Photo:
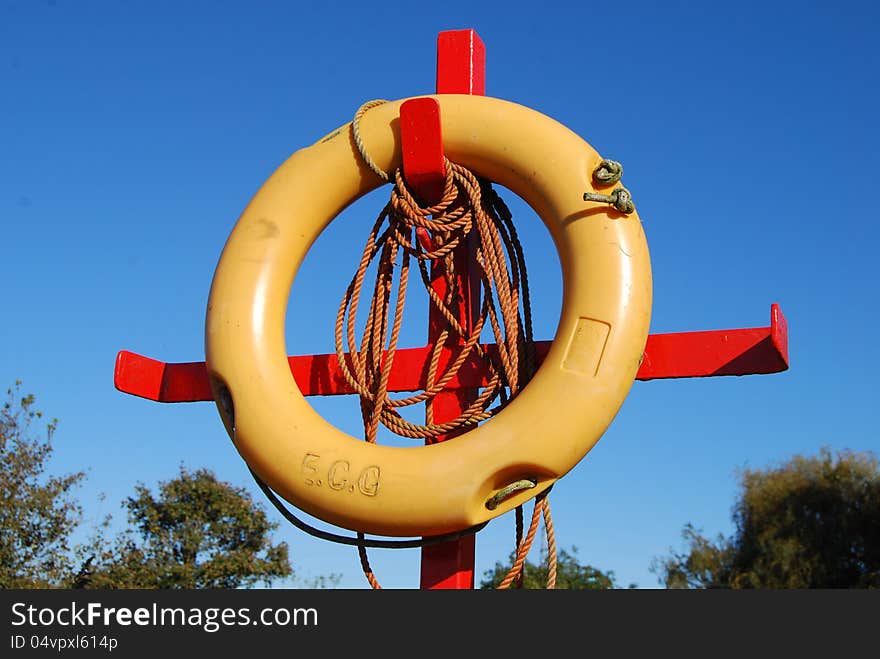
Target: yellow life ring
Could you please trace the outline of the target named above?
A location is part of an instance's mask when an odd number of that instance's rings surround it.
[[[490,97],[461,95],[436,95],[441,107],[444,151],[448,158],[512,190],[531,206],[547,226],[557,247],[564,281],[562,311],[551,349],[531,382],[497,416],[455,440],[424,446],[398,447],[366,443],[335,428],[309,405],[291,376],[283,331],[292,282],[307,252],[322,230],[349,204],[383,183],[360,158],[349,124],[290,156],[261,187],[241,216],[228,239],[215,272],[206,315],[206,359],[218,408],[235,447],[254,472],[283,498],[309,514],[339,527],[387,536],[435,535],[469,528],[485,522],[537,496],[574,467],[596,443],[617,414],[632,385],[647,338],[652,302],[652,278],[647,242],[637,213],[622,215],[606,204],[584,201],[584,192],[597,191],[591,175],[602,159],[592,147],[565,126],[525,106]],[[398,100],[373,108],[359,120],[360,135],[374,162],[386,172],[401,166]],[[527,478],[536,486],[523,491],[509,485]]]

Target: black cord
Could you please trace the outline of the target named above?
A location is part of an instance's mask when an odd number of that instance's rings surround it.
[[[460,531],[439,535],[407,540],[389,540],[361,538],[341,535],[320,530],[308,524],[291,513],[267,484],[259,478],[253,470],[249,468],[250,473],[260,488],[272,504],[282,516],[297,528],[315,537],[345,545],[373,548],[396,549],[405,549],[422,547],[439,544],[453,540],[476,533],[487,525],[488,521]]]

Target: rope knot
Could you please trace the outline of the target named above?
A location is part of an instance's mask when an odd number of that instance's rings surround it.
[[[594,170],[592,175],[593,179],[598,185],[603,186],[614,184],[621,180],[623,172],[623,166],[618,162],[604,158]]]

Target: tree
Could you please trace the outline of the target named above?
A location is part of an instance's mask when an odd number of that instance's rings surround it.
[[[91,539],[74,544],[72,539],[82,520],[82,509],[72,493],[86,479],[84,470],[56,477],[47,473],[57,421],[45,422],[32,394],[21,395],[21,381],[8,390],[0,415],[0,588],[233,588],[270,582],[292,574],[286,543],[272,544],[269,535],[278,525],[269,521],[264,510],[255,504],[245,490],[220,481],[206,468],[191,473],[182,467],[177,478],[161,483],[158,498],[142,485],[136,486],[135,495],[125,501],[130,526],[112,540],[105,538],[109,517],[91,530]],[[309,581],[315,588],[338,583],[338,574]],[[34,426],[45,423],[42,433]]]
[[[577,547],[572,547],[571,554],[563,549],[558,552],[556,571],[556,589],[600,590],[617,588],[613,571],[605,573],[591,566],[579,564],[576,557]],[[539,565],[526,560],[523,566],[523,589],[543,589],[547,587],[549,568],[547,557],[543,557]],[[486,571],[480,585],[481,589],[495,589],[506,577],[515,559],[515,553],[511,553],[507,566],[497,561],[494,569]]]
[[[35,396],[21,394],[21,382],[17,381],[7,392],[7,399],[0,413],[0,539],[0,588],[41,588],[65,586],[76,569],[75,549],[71,545],[71,535],[81,521],[82,509],[70,494],[85,479],[85,473],[81,471],[60,476],[47,476],[45,471],[53,450],[51,441],[57,426],[57,418],[45,423],[42,434],[31,426],[43,422],[43,414],[35,408]]]
[[[136,485],[136,494],[125,501],[131,527],[119,536],[111,549],[99,557],[85,585],[91,588],[175,588],[183,589],[248,587],[260,583],[268,586],[275,580],[292,574],[286,543],[272,544],[269,535],[278,525],[267,518],[265,511],[254,503],[247,491],[217,479],[210,470],[201,469],[191,472],[181,466],[178,478],[160,483],[158,497],[142,484]]]
[[[651,569],[668,588],[880,588],[880,473],[876,456],[869,452],[841,451],[835,456],[824,447],[818,457],[795,456],[776,468],[742,470],[739,477],[740,493],[733,512],[735,531],[731,537],[720,536],[714,541],[705,538],[690,523],[684,528],[683,537],[687,545],[686,551],[655,560]]]

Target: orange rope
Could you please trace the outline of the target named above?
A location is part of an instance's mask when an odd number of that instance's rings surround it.
[[[488,181],[480,180],[464,166],[446,160],[447,175],[442,199],[433,206],[422,206],[408,187],[399,169],[384,180],[394,180],[390,198],[370,231],[357,268],[339,305],[335,327],[335,348],[342,374],[350,386],[359,394],[366,441],[376,443],[380,423],[398,436],[432,442],[449,433],[465,431],[492,417],[522,390],[536,370],[528,280],[521,246],[509,210]],[[396,400],[389,395],[388,383],[397,349],[413,259],[432,306],[446,322],[431,350],[425,391]],[[488,382],[459,417],[436,424],[433,420],[432,399],[445,388],[471,354],[482,358]],[[477,249],[473,264],[479,277],[481,298],[480,313],[469,330],[463,324],[458,303],[463,293],[458,288],[455,266],[456,250],[465,249],[472,238]],[[552,550],[552,580],[555,585],[555,548],[546,493],[536,499],[529,533],[521,539],[521,509],[517,508],[517,560],[501,587],[506,587],[516,578],[521,583],[522,568],[541,516],[548,530],[548,542]],[[442,297],[432,288],[426,263],[443,260],[447,294]],[[421,425],[402,418],[400,409],[425,402],[427,420]],[[373,588],[381,588],[369,565],[362,534],[358,534],[360,559],[364,573]],[[488,355],[478,340],[486,327],[492,331],[498,355]],[[368,271],[374,263],[377,269],[369,301],[361,299]],[[355,322],[362,303],[367,305],[363,334],[357,338]],[[429,231],[434,243],[427,248],[415,237],[418,230]],[[449,363],[441,368],[440,359],[444,347],[454,351]],[[359,118],[371,105],[365,104],[355,117]],[[356,140],[366,162],[372,162]],[[352,127],[357,138],[357,120]]]
[[[495,210],[503,203],[486,182],[480,183],[468,169],[449,162],[446,190],[442,200],[436,206],[420,207],[410,192],[398,170],[391,198],[370,232],[357,270],[339,307],[335,329],[335,347],[344,378],[360,396],[367,440],[374,443],[380,422],[399,436],[430,441],[444,434],[469,429],[494,415],[500,408],[489,409],[504,387],[511,398],[522,388],[521,378],[534,371],[534,349],[528,312],[526,333],[519,331],[526,323],[519,313],[522,265],[513,260],[510,275],[503,246],[518,242],[509,219]],[[399,339],[412,259],[416,259],[421,278],[432,304],[447,322],[431,352],[426,391],[397,400],[388,396],[387,385]],[[488,382],[473,403],[457,418],[443,423],[433,423],[429,402],[449,383],[472,352],[487,358]],[[477,256],[483,293],[482,310],[471,331],[466,331],[458,317],[454,252],[475,229],[478,241]],[[355,324],[367,271],[375,261],[378,266],[362,337],[357,341]],[[448,290],[444,300],[431,288],[426,262],[437,259],[444,259]],[[402,418],[398,409],[423,402],[428,403],[428,421],[418,425]],[[498,365],[488,358],[478,340],[488,320],[498,346]],[[428,252],[413,236],[417,228],[431,229],[436,247]],[[439,364],[442,347],[455,344],[459,349],[442,371]],[[525,353],[527,362],[521,364],[520,353]],[[396,278],[397,293],[391,300]],[[399,276],[394,278],[399,259]]]

